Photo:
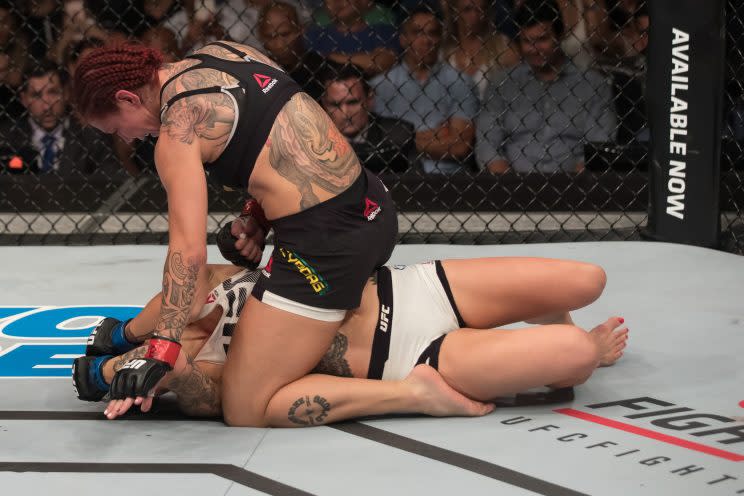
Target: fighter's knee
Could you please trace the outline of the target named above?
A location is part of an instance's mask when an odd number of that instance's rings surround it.
[[[564,353],[562,357],[566,362],[566,372],[568,376],[575,377],[584,376],[591,373],[597,366],[597,348],[596,344],[589,333],[575,326],[567,325],[561,325],[561,337]]]
[[[255,428],[268,427],[266,419],[255,416],[248,415],[243,412],[239,412],[234,409],[224,408],[223,406],[223,419],[226,425],[232,427],[253,427]]]
[[[243,401],[237,401],[229,396],[230,392],[223,390],[222,405],[223,419],[226,425],[233,427],[268,427],[268,422],[265,413],[265,409],[255,408],[255,405],[247,404]]]
[[[606,273],[602,267],[594,264],[586,263],[579,263],[574,276],[575,287],[579,298],[584,306],[595,301],[603,292],[606,285],[607,279]]]

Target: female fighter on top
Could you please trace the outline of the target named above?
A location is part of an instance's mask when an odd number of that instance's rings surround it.
[[[590,304],[601,294],[605,283],[602,268],[577,262],[543,259],[490,258],[467,260],[446,260],[413,265],[380,268],[365,286],[360,307],[348,313],[331,346],[307,379],[312,382],[325,380],[322,374],[382,380],[390,387],[400,391],[398,400],[381,405],[377,413],[401,413],[450,414],[438,408],[439,398],[448,397],[451,402],[470,406],[459,414],[482,415],[491,410],[479,407],[479,402],[545,385],[561,387],[583,383],[599,365],[611,365],[621,356],[627,340],[627,328],[620,328],[623,320],[614,316],[587,333],[574,325],[568,311]],[[245,302],[261,272],[222,265],[208,265],[209,285],[196,287],[196,302],[183,339],[184,346],[174,369],[158,384],[158,390],[173,390],[184,413],[199,416],[220,416],[220,390],[227,386],[222,379],[222,371],[233,330],[245,308]],[[161,297],[157,294],[135,318],[125,323],[106,318],[92,334],[85,356],[74,361],[73,380],[80,400],[97,401],[103,398],[113,375],[129,361],[144,357],[147,347],[138,345],[150,336],[157,319]],[[305,395],[292,402],[272,401],[267,411],[268,424],[277,428],[318,425],[347,418],[349,408],[342,391],[334,390],[325,394]],[[535,316],[518,304],[522,300],[532,301],[539,287],[561,284],[562,288],[550,324],[518,330],[489,329]],[[528,267],[538,262],[550,267],[550,276],[537,271],[523,270],[520,285],[507,285],[500,281],[517,261]],[[111,400],[105,412],[115,419],[122,400]],[[144,411],[150,410],[150,397],[141,405]]]
[[[111,385],[112,398],[123,399],[122,410],[142,401],[151,389],[175,364],[197,285],[205,276],[207,200],[205,172],[229,187],[246,189],[272,222],[276,239],[271,265],[258,280],[234,332],[229,357],[225,364],[222,397],[224,417],[229,425],[267,426],[267,408],[276,398],[303,397],[311,387],[314,394],[342,390],[353,406],[349,415],[375,414],[371,398],[378,403],[397,393],[379,386],[381,382],[325,376],[321,384],[305,378],[330,346],[348,310],[359,306],[364,285],[375,269],[387,262],[396,241],[397,217],[391,197],[379,179],[361,167],[355,153],[318,104],[273,62],[252,47],[217,41],[176,63],[164,64],[161,53],[137,44],[98,48],[81,58],[73,77],[73,94],[78,112],[90,125],[128,140],[158,134],[154,163],[168,197],[169,247],[164,269],[161,309],[148,350],[139,367],[125,367],[118,371]],[[253,221],[242,225],[243,233],[262,239],[266,233]],[[235,243],[236,249],[245,249],[246,238]],[[453,405],[453,414],[464,405]]]

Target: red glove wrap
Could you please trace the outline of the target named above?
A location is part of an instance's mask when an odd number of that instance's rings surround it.
[[[263,210],[259,203],[254,199],[250,199],[246,201],[246,202],[241,213],[241,217],[245,216],[249,216],[255,219],[263,230],[267,235],[271,228],[270,224],[266,218]]]
[[[145,355],[144,358],[152,358],[169,364],[172,369],[175,365],[176,361],[178,357],[181,346],[178,342],[169,338],[161,336],[153,336],[149,341],[149,346]]]

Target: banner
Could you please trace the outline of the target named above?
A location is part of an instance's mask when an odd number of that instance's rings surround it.
[[[649,172],[649,217],[647,235],[654,240],[717,247],[720,229],[720,148],[723,119],[724,68],[725,62],[724,0],[655,0],[649,2],[650,20],[647,85],[648,116],[651,135],[651,166]]]

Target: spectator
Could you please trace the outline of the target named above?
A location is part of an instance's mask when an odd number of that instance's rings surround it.
[[[236,42],[256,46],[260,46],[259,34],[261,11],[269,8],[276,3],[272,0],[226,0],[220,9],[219,21],[229,39]],[[291,6],[294,10],[294,14],[298,21],[297,25],[301,26],[308,22],[310,16],[308,11],[296,0],[284,0],[280,2]]]
[[[585,141],[610,141],[614,139],[616,119],[612,109],[611,88],[601,75],[591,70],[582,73],[566,56],[560,47],[559,40],[562,34],[562,22],[554,17],[554,10],[550,5],[544,4],[533,10],[523,6],[515,15],[520,28],[519,44],[524,62],[511,70],[500,72],[489,85],[484,108],[477,121],[479,137],[476,148],[476,157],[479,164],[494,173],[502,173],[511,168],[518,173],[568,171],[581,171],[584,165],[582,145]]]
[[[0,6],[0,99],[3,103],[1,114],[3,118],[18,119],[22,114],[25,108],[21,105],[18,95],[23,73],[27,63],[28,42],[25,34],[20,32],[18,20],[11,9],[6,6]]]
[[[24,150],[33,150],[34,154],[30,162],[23,164],[23,169],[36,173],[44,174],[53,172],[62,175],[71,175],[79,173],[91,173],[97,170],[104,170],[110,173],[118,171],[119,167],[110,147],[103,141],[107,138],[102,134],[90,128],[81,128],[74,120],[67,117],[67,105],[64,88],[65,75],[52,62],[43,62],[25,72],[21,94],[21,100],[28,113],[28,118],[18,122],[5,122],[0,125],[0,140],[21,156],[26,156]]]
[[[605,57],[601,69],[612,76],[614,97],[616,112],[620,121],[617,138],[618,142],[625,144],[637,141],[648,141],[649,135],[645,110],[646,51],[648,44],[649,15],[643,4],[626,20],[617,38],[622,40],[622,47],[615,55],[624,54],[619,58]]]
[[[142,8],[145,15],[142,23],[136,34],[141,37],[148,29],[160,26],[169,30],[175,35],[180,51],[186,53],[198,48],[211,41],[224,38],[225,34],[217,19],[217,9],[214,0],[198,0],[198,9],[193,9],[195,1],[179,0],[141,0]]]
[[[63,62],[68,75],[72,75],[77,65],[79,59],[86,54],[96,48],[103,46],[104,42],[97,38],[85,38],[72,44],[71,44],[68,50],[65,54]]]
[[[578,68],[585,69],[591,65],[597,55],[605,50],[607,43],[612,39],[608,36],[609,30],[605,0],[562,0],[558,2],[554,0],[545,0],[544,3],[554,8],[554,16],[560,19],[564,27],[560,43],[563,51]],[[543,0],[516,0],[514,9],[519,10],[525,6],[530,12],[542,7]]]
[[[359,3],[360,10],[363,11],[364,20],[368,25],[385,24],[392,26],[397,26],[397,21],[395,13],[389,8],[379,3],[372,0],[366,0]],[[316,10],[312,15],[312,21],[315,26],[325,27],[331,25],[332,21],[327,9],[324,7]]]
[[[27,63],[28,40],[26,34],[19,31],[19,23],[17,18],[13,11],[8,6],[0,6],[0,53],[7,55],[7,60],[5,76],[3,80],[5,84],[12,88],[16,88],[20,86],[25,67]]]
[[[64,12],[61,2],[54,0],[34,0],[22,3],[23,9],[22,30],[29,41],[28,54],[31,58],[31,62],[40,62],[46,58],[48,50],[60,36],[63,28]]]
[[[409,123],[399,119],[382,117],[371,112],[373,98],[369,85],[360,71],[353,66],[346,66],[337,71],[331,70],[322,78],[325,90],[320,102],[338,129],[348,139],[364,167],[376,173],[386,170],[403,171],[416,161],[415,138],[413,126]]]
[[[443,47],[445,57],[451,65],[460,71],[472,77],[478,88],[479,96],[483,98],[487,85],[486,75],[494,69],[515,66],[519,61],[519,54],[510,39],[497,31],[488,8],[489,4],[487,0],[455,0],[448,3],[448,27],[445,31],[446,37]]]
[[[108,33],[99,26],[84,6],[82,0],[67,0],[64,5],[64,12],[62,24],[62,32],[55,42],[49,48],[47,55],[48,58],[58,64],[62,64],[66,54],[70,49],[70,45],[79,41],[85,38],[92,39],[94,38],[105,42],[108,38]]]
[[[324,27],[312,27],[307,34],[308,49],[315,51],[339,64],[354,64],[370,75],[382,73],[394,65],[397,59],[398,45],[396,41],[396,29],[388,24],[368,24],[364,17],[370,6],[369,0],[325,0],[325,6],[333,23]]]
[[[375,94],[375,112],[384,117],[400,118],[413,124],[416,134],[416,148],[423,156],[422,167],[426,173],[452,173],[461,169],[471,155],[474,136],[473,122],[478,112],[478,99],[476,89],[469,76],[461,74],[450,65],[439,61],[439,54],[442,38],[442,26],[440,21],[429,9],[421,9],[413,12],[401,27],[400,41],[404,51],[403,62],[392,69],[386,74],[374,78],[371,85]]]
[[[607,28],[604,34],[605,45],[601,55],[609,64],[620,60],[636,59],[645,49],[646,43],[645,33],[648,27],[648,14],[643,0],[605,0],[606,4],[605,14],[607,21]]]
[[[173,32],[163,26],[155,26],[150,28],[142,34],[141,39],[142,43],[159,51],[164,54],[164,61],[167,63],[173,63],[182,58],[177,38]]]
[[[275,2],[263,9],[259,19],[259,34],[261,41],[269,56],[283,67],[290,75],[309,95],[318,101],[324,89],[319,75],[328,68],[337,66],[316,52],[307,50],[303,35],[304,30],[300,22],[296,8],[291,4],[284,2]]]

